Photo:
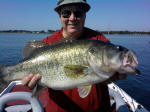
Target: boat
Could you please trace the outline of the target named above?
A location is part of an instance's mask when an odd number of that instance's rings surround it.
[[[17,85],[23,84],[20,82],[22,81],[12,81],[8,86],[8,87],[3,90],[0,94],[0,112],[28,112],[32,110],[32,112],[44,112],[44,108],[43,110],[42,105],[38,99],[39,98],[32,97],[32,93],[30,92],[11,92],[12,89]],[[6,104],[9,102],[14,101],[17,100],[23,100],[29,102],[29,104],[12,105],[12,106],[5,107],[5,103]]]
[[[111,106],[113,107],[114,104],[115,106],[115,108],[117,112],[149,112],[144,106],[140,104],[134,99],[130,96],[122,89],[114,83],[112,83],[108,84],[108,86],[109,91]]]
[[[0,112],[6,111],[9,112],[27,112],[32,110],[34,112],[44,112],[44,108],[43,110],[42,105],[38,99],[39,98],[32,97],[32,93],[28,92],[11,92],[11,90],[15,87],[13,86],[20,85],[21,83],[21,81],[12,81],[8,86],[8,87],[4,89],[4,91],[0,93]],[[127,93],[114,83],[110,83],[112,84],[108,84],[109,93],[110,97],[110,101],[111,105],[113,111],[112,112],[145,112],[149,112],[144,106],[140,104],[130,96]],[[18,105],[14,105],[6,107],[5,106],[6,103],[15,100],[24,100],[30,103],[28,104]]]

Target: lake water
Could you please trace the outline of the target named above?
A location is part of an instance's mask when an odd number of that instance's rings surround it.
[[[150,35],[106,35],[106,37],[108,37],[112,43],[121,45],[126,47],[135,51],[137,55],[139,60],[139,64],[138,68],[141,72],[141,74],[137,76],[135,76],[129,75],[126,80],[116,82],[117,86],[118,85],[130,95],[135,99],[149,110],[150,110]],[[0,64],[5,64],[10,65],[18,63],[22,58],[22,50],[25,44],[26,43],[30,40],[42,40],[42,39],[51,34],[25,34],[7,33],[0,33]]]

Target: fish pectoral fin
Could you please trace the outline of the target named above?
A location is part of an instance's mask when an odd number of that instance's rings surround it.
[[[86,86],[82,86],[78,87],[78,92],[80,97],[83,98],[84,98],[89,95],[91,91],[92,85],[84,85]]]
[[[64,65],[64,70],[67,76],[68,76],[75,79],[78,78],[86,76],[87,74],[84,73],[85,69],[87,69],[87,67],[78,65],[66,65],[65,67]]]
[[[43,91],[45,88],[44,87],[37,84],[36,85],[33,90],[32,93],[32,97],[38,97],[42,90]]]

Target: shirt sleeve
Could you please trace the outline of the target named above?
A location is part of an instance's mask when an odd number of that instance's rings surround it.
[[[109,39],[108,39],[103,35],[99,35],[95,38],[97,38],[97,40],[101,40],[105,42],[110,42]]]
[[[109,42],[109,38],[108,40],[101,32],[93,30],[89,28],[86,28],[85,26],[83,36],[82,35],[81,39],[93,39],[100,40],[105,42]]]

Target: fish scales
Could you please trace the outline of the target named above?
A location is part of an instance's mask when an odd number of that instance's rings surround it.
[[[57,50],[57,48],[54,48],[50,49],[48,53],[45,51],[46,52],[42,52],[43,58],[41,56],[40,58],[37,56],[26,61],[22,63],[23,69],[22,71],[27,71],[24,73],[37,73],[44,74],[42,73],[51,74],[45,76],[46,78],[44,79],[54,79],[55,81],[58,80],[63,80],[67,78],[64,74],[63,66],[67,64],[72,65],[80,65],[84,63],[82,58],[80,58],[84,56],[82,55],[86,53],[85,52],[82,47],[79,52],[79,49],[75,47],[74,49],[70,48],[71,45],[69,45],[69,47],[65,45],[67,47],[60,48],[62,49]],[[57,76],[56,78],[56,74],[59,74],[58,78]],[[46,65],[46,70],[43,68],[45,68],[44,64],[45,66]],[[75,60],[73,56],[77,57],[75,58]],[[44,69],[44,70],[43,72],[41,69]],[[52,61],[47,61],[47,60],[51,60]],[[58,66],[62,66],[61,68]],[[69,57],[69,62],[68,60]],[[70,60],[71,58],[71,62]],[[46,62],[46,64],[44,63]],[[77,53],[79,54],[76,54]],[[40,66],[41,65],[43,66]]]
[[[55,62],[52,62],[56,64],[57,61],[57,65],[59,66],[55,66],[51,67],[51,70],[49,71],[53,71],[55,72],[51,73],[51,76],[54,76],[50,78],[52,79],[53,77],[53,80],[58,81],[58,80],[62,80],[66,79],[66,81],[68,77],[65,75],[64,70],[64,66],[67,65],[83,65],[83,63],[85,63],[86,66],[87,64],[88,63],[83,62],[83,58],[80,57],[86,57],[82,55],[87,54],[85,53],[87,49],[80,48],[80,51],[78,47],[77,49],[76,46],[74,48],[70,47],[70,44],[69,47],[65,45],[67,47],[64,47],[64,48],[60,50],[61,49],[57,50],[53,50],[56,52],[52,52],[52,57],[51,57],[52,59],[50,60],[55,61]],[[54,75],[59,74],[57,77]]]

